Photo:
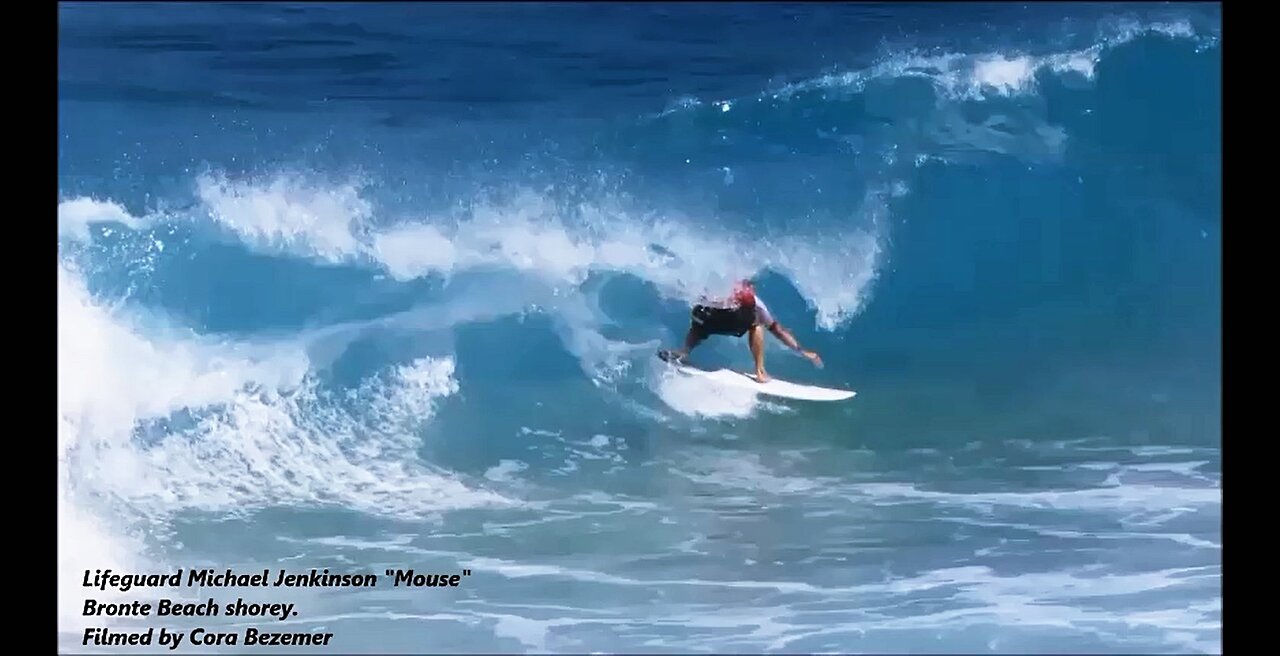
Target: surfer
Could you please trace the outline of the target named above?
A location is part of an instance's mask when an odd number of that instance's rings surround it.
[[[674,359],[681,363],[695,347],[710,335],[731,335],[739,337],[750,332],[749,345],[755,364],[757,382],[763,383],[771,380],[764,369],[764,333],[766,329],[787,346],[799,352],[816,366],[822,366],[822,360],[816,352],[802,348],[791,333],[773,317],[764,302],[756,295],[753,284],[747,279],[738,282],[729,298],[713,300],[704,299],[702,303],[693,306],[691,313],[691,321],[683,349],[663,352],[664,359]]]

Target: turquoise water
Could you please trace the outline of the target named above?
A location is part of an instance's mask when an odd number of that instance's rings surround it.
[[[474,572],[454,589],[234,590],[217,595],[297,603],[297,617],[244,627],[335,634],[326,650],[345,652],[1064,652],[1216,652],[1221,650],[1221,54],[1217,5],[409,5],[59,5],[59,643],[81,645],[84,569],[169,573],[176,568]],[[770,399],[680,379],[652,354],[683,339],[690,302],[750,274],[775,315],[827,363],[820,371],[771,341],[767,363],[774,377],[858,390],[854,400],[826,405]],[[749,367],[746,341],[715,337],[696,352],[703,364]]]

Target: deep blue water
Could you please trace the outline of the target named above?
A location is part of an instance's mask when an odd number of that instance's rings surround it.
[[[1218,5],[992,4],[62,4],[59,10],[59,265],[60,643],[80,645],[83,569],[149,572],[185,567],[474,570],[453,590],[294,591],[299,617],[266,628],[334,632],[331,651],[1217,652],[1221,650],[1221,58]],[[682,338],[691,301],[749,274],[781,322],[826,360],[819,371],[772,341],[766,361],[774,377],[858,390],[846,403],[798,403],[720,389],[678,376],[652,355]],[[695,353],[707,365],[750,367],[746,343],[716,337]]]

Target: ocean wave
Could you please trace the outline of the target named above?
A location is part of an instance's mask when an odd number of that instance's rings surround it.
[[[862,92],[872,82],[918,79],[928,82],[942,101],[973,101],[1033,94],[1038,91],[1037,76],[1047,73],[1093,80],[1098,62],[1108,52],[1144,37],[1156,37],[1189,41],[1202,49],[1216,45],[1220,36],[1213,31],[1199,31],[1187,20],[1146,23],[1132,19],[1117,18],[1105,21],[1097,28],[1097,41],[1086,47],[1055,52],[1037,53],[1009,49],[981,52],[928,52],[911,49],[893,51],[880,57],[868,67],[825,74],[764,91],[755,96],[706,100],[683,95],[657,116],[661,117],[684,111],[707,108],[716,113],[727,113],[742,105],[765,100],[787,100],[802,92]]]
[[[268,506],[335,506],[383,516],[420,518],[442,509],[511,503],[495,493],[469,487],[454,476],[413,460],[419,427],[430,420],[435,403],[459,391],[452,359],[418,358],[365,380],[348,405],[324,390],[312,371],[302,343],[236,343],[201,337],[93,298],[78,272],[60,264],[58,271],[59,551],[60,577],[101,566],[129,568],[163,556],[147,556],[134,536],[139,522],[161,521],[185,510],[235,515]],[[60,605],[60,618],[75,612]]]
[[[340,43],[291,42],[314,63],[341,65],[352,47],[398,51],[395,70],[428,85],[390,98],[274,103],[236,110],[124,93],[70,94],[60,167],[58,305],[59,631],[81,626],[77,573],[83,570],[151,571],[203,561],[223,565],[331,562],[377,570],[407,556],[428,565],[469,566],[498,584],[472,588],[467,611],[436,612],[441,599],[395,591],[334,597],[293,624],[365,623],[345,636],[401,646],[385,634],[423,619],[455,622],[441,640],[535,649],[926,650],[944,642],[967,649],[1217,649],[1220,631],[1220,477],[1216,436],[1216,254],[1214,88],[1218,35],[1187,20],[1034,26],[1025,20],[901,37],[946,47],[850,45],[821,59],[747,62],[694,40],[675,51],[691,65],[665,85],[636,86],[631,62],[590,73],[615,87],[571,84],[490,98],[482,75],[449,97],[434,65],[372,34],[403,21],[375,10],[352,19]],[[793,404],[675,374],[652,353],[683,338],[690,303],[753,275],[776,316],[827,361],[821,372],[769,341],[769,372],[780,378],[859,389],[856,403]],[[287,98],[318,98],[387,81],[253,67],[252,80],[288,85]],[[90,52],[162,58],[180,39],[151,45],[102,37],[64,77],[73,92]],[[751,362],[743,340],[711,339],[694,357],[740,369]],[[247,9],[244,21],[266,20],[265,44],[307,25]],[[523,42],[556,72],[588,55]],[[216,7],[190,27],[192,43],[222,32]],[[145,81],[148,88],[183,87],[178,58],[172,79]],[[588,609],[582,594],[615,598]]]
[[[721,293],[736,279],[772,270],[788,277],[817,313],[817,326],[830,331],[847,321],[865,306],[881,255],[880,233],[887,227],[888,200],[906,193],[901,186],[867,191],[857,221],[870,227],[827,236],[819,242],[803,234],[756,235],[717,224],[700,224],[691,218],[655,213],[635,215],[606,198],[595,204],[567,203],[526,189],[499,203],[477,203],[456,215],[375,222],[379,209],[353,184],[324,185],[293,173],[236,181],[218,173],[202,176],[195,181],[200,204],[186,215],[193,220],[207,216],[255,251],[307,258],[326,263],[374,267],[402,282],[433,275],[448,278],[467,271],[512,270],[564,289],[580,285],[593,273],[626,273],[654,284],[664,296],[685,300]],[[87,215],[81,226],[92,221],[115,220],[141,229],[146,223],[110,202],[100,206],[114,211]],[[78,197],[61,202],[59,211],[71,214],[92,201]]]

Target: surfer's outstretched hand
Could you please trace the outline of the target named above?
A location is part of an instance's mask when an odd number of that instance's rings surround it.
[[[813,351],[806,350],[801,352],[815,367],[822,368],[823,364],[822,360],[818,354]]]

